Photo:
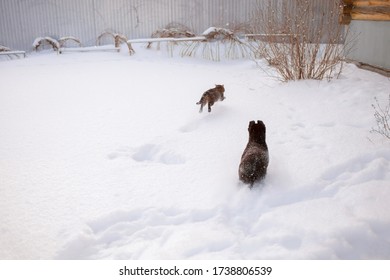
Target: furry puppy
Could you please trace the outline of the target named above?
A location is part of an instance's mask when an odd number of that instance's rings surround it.
[[[221,101],[223,101],[225,99],[224,94],[225,90],[224,85],[216,85],[215,88],[210,89],[203,93],[203,94],[199,102],[195,103],[198,105],[200,104],[201,106],[199,111],[200,113],[203,111],[203,107],[207,104],[208,104],[208,112],[211,112],[211,105],[212,107],[214,103],[220,100]]]
[[[248,129],[249,133],[249,140],[247,145],[243,153],[241,158],[241,162],[239,166],[239,177],[242,182],[249,184],[251,188],[255,182],[260,180],[264,178],[266,174],[269,161],[269,157],[268,148],[266,142],[266,127],[262,121],[257,121],[257,123],[254,121],[250,121]]]

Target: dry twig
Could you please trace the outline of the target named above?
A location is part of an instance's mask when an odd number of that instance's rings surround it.
[[[372,104],[372,108],[373,107],[375,111],[374,115],[376,122],[377,126],[376,128],[372,128],[371,132],[373,133],[377,133],[381,135],[390,140],[390,95],[389,93],[388,102],[388,103],[385,108],[382,108],[380,104],[379,103],[377,98],[375,98],[375,103],[377,104]]]

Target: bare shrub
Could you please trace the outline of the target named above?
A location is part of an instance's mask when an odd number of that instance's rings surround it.
[[[375,112],[374,111],[374,115],[376,122],[376,128],[372,128],[371,132],[373,133],[377,133],[390,140],[390,93],[388,99],[388,104],[383,108],[379,103],[378,99],[376,97],[375,100],[375,104],[372,104],[372,106]]]
[[[255,35],[256,43],[252,48],[255,57],[267,60],[269,64],[275,68],[282,80],[319,79],[338,77],[342,70],[342,63],[349,44],[345,43],[346,32],[344,26],[339,24],[339,0],[320,1],[300,0],[285,0],[275,1],[269,0],[258,2],[251,21]]]

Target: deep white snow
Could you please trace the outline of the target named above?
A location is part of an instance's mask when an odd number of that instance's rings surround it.
[[[272,70],[262,63],[258,65],[248,59],[214,62],[196,58],[170,57],[162,46],[160,53],[137,44],[135,56],[129,56],[125,48],[120,52],[65,53],[60,56],[49,50],[17,60],[1,59],[0,67],[0,259],[390,259],[390,141],[369,132],[375,125],[373,105],[375,96],[381,102],[386,102],[390,89],[390,82],[388,78],[347,65],[340,79],[329,82],[309,81],[282,83],[272,77]],[[238,181],[238,166],[248,138],[247,126],[250,120],[263,120],[267,127],[267,140],[270,156],[268,175],[263,183],[251,190]],[[211,113],[198,113],[200,107],[195,104],[204,92],[216,84],[224,84],[226,99],[214,105]]]

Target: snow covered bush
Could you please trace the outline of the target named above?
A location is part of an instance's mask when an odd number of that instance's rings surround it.
[[[349,46],[345,41],[345,27],[338,22],[339,12],[339,1],[335,0],[325,1],[294,0],[290,1],[283,0],[279,1],[269,1],[265,2],[259,1],[251,20],[254,32],[258,35],[261,41],[256,41],[256,45],[253,49],[256,58],[262,58],[268,61],[269,65],[273,66],[284,81],[306,79],[330,79],[336,77],[341,73],[343,60],[346,51]]]
[[[371,132],[380,134],[381,135],[390,140],[390,95],[389,93],[388,102],[388,103],[385,108],[382,108],[377,98],[375,98],[375,100],[376,104],[372,104],[372,108],[373,107],[375,111],[374,115],[376,122],[377,126],[371,130]]]
[[[196,37],[195,33],[190,30],[190,28],[182,24],[174,22],[168,24],[165,28],[156,30],[152,33],[151,38],[187,38]],[[149,42],[147,46],[147,48],[151,48],[153,43],[154,42]],[[161,48],[160,47],[160,42],[157,42],[157,49]]]
[[[60,47],[60,43],[55,39],[51,37],[45,36],[47,37],[39,37],[34,40],[33,45],[32,45],[34,50],[37,51],[39,47],[43,48],[46,45],[50,45],[53,49],[54,51],[58,51]]]
[[[210,27],[201,34],[205,39],[201,41],[193,41],[185,45],[184,46],[181,52],[181,56],[195,56],[199,48],[203,49],[202,50],[202,57],[209,60],[220,61],[221,51],[227,59],[234,59],[243,58],[247,56],[248,50],[247,45],[230,29],[214,27]]]

